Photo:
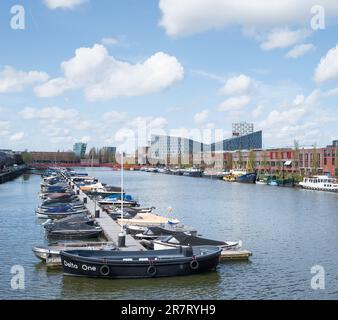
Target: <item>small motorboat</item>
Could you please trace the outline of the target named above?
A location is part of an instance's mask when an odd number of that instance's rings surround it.
[[[127,207],[123,209],[123,218],[125,219],[129,219],[133,218],[139,213],[151,213],[154,208],[155,207],[147,208],[139,208]],[[104,208],[104,210],[115,220],[120,219],[122,215],[121,214],[121,208],[114,206],[109,206]]]
[[[142,213],[142,212],[137,214],[134,218],[130,219],[128,219],[128,223],[127,221],[128,226],[134,225],[141,226],[149,227],[150,226],[157,226],[172,225],[176,225],[180,223],[178,219],[160,216],[156,214],[150,213]],[[121,219],[117,219],[117,223],[121,224]]]
[[[99,199],[98,201],[100,205],[106,205],[121,206],[122,202],[124,207],[138,207],[140,206],[136,200],[135,201],[131,195],[123,194],[115,194],[110,196],[103,198],[105,199]]]
[[[138,213],[137,211],[133,210],[127,210],[132,208],[124,208],[123,211],[123,219],[131,219],[135,217]],[[110,217],[114,220],[121,219],[122,217],[122,213],[121,209],[117,209],[119,210],[109,210],[108,213]]]
[[[49,229],[46,230],[48,238],[67,239],[85,239],[98,238],[102,232],[102,231],[101,227],[91,226],[85,223],[78,223],[80,224],[73,225],[69,225],[61,224],[53,228]]]
[[[126,232],[134,237],[138,234],[139,235],[147,232],[147,230],[151,229],[150,234],[152,233],[159,237],[162,235],[168,236],[169,234],[165,232],[182,232],[193,235],[197,236],[197,232],[198,233],[196,229],[179,224],[175,225],[169,225],[169,224],[158,226],[152,227],[133,225],[128,225],[128,221],[127,221],[125,226]],[[162,231],[165,230],[164,232]]]
[[[144,232],[135,234],[134,238],[141,240],[153,240],[164,236],[169,237],[167,236],[179,235],[183,236],[188,234],[190,233],[186,233],[183,231],[177,231],[174,229],[167,229],[159,227],[148,227]]]
[[[75,214],[77,215],[73,215],[57,220],[48,220],[42,224],[43,226],[46,230],[50,230],[57,227],[64,226],[71,226],[79,224],[84,223],[88,225],[93,225],[95,221],[95,219],[89,217],[85,214]]]
[[[176,233],[178,234],[168,236],[164,238],[157,240],[153,240],[154,246],[154,250],[160,250],[165,249],[176,248],[180,246],[201,246],[206,245],[217,246],[223,250],[238,249],[242,246],[241,241],[234,242],[226,241],[220,241],[184,234],[186,233]]]
[[[56,220],[61,219],[70,216],[84,213],[88,214],[88,212],[85,208],[85,210],[80,210],[74,211],[76,210],[70,210],[62,212],[51,212],[37,213],[37,217],[43,219],[53,219],[51,220],[58,219]]]
[[[83,208],[84,206],[85,205],[81,202],[79,201],[75,201],[73,202],[69,202],[65,203],[61,202],[49,203],[48,204],[42,203],[39,207],[39,208],[44,209],[49,209],[66,207],[79,208]]]
[[[74,212],[78,212],[83,211],[81,212],[86,212],[86,208],[82,205],[78,205],[74,206],[70,204],[65,204],[61,206],[43,207],[41,207],[41,206],[36,209],[36,213],[41,214],[53,213]]]
[[[191,168],[183,170],[182,169],[183,175],[183,176],[196,177],[202,177],[203,171],[197,168]]]
[[[219,262],[220,256],[222,249],[214,246],[196,246],[194,247],[180,247],[176,249],[149,251],[109,251],[87,250],[68,250],[60,252],[62,263],[63,271],[65,275],[107,278],[148,278],[190,275],[215,270]]]
[[[90,250],[116,250],[115,245],[111,242],[76,242],[72,243],[67,242],[63,243],[52,243],[48,246],[36,246],[32,248],[32,250],[37,258],[45,262],[50,258],[55,259],[59,259],[60,264],[61,266],[61,261],[60,252],[63,250],[77,250],[81,249]]]
[[[242,175],[237,176],[235,179],[236,182],[243,183],[255,183],[257,179],[257,174],[254,172],[250,172]]]

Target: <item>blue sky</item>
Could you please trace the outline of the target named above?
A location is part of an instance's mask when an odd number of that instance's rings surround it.
[[[193,136],[196,130],[212,130],[211,136],[222,130],[224,137],[231,136],[231,123],[237,121],[254,122],[257,130],[263,130],[263,142],[265,147],[292,145],[295,138],[303,145],[325,145],[338,138],[338,82],[338,63],[337,30],[338,2],[331,0],[296,0],[288,6],[262,0],[233,2],[228,0],[155,0],[151,1],[127,0],[43,0],[21,1],[16,0],[0,2],[0,148],[39,150],[68,150],[77,141],[86,141],[91,146],[117,145],[129,138],[141,124],[155,131]],[[25,9],[25,30],[11,29],[11,7],[18,4]],[[325,11],[325,28],[318,30],[311,28],[311,6],[320,4]]]

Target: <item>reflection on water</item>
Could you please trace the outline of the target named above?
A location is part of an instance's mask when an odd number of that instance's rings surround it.
[[[185,277],[157,278],[153,279],[101,279],[64,276],[62,284],[62,297],[69,299],[77,297],[98,299],[108,297],[112,299],[152,299],[156,298],[161,299],[191,299],[191,293],[194,292],[194,298],[199,299],[208,298],[208,295],[214,295],[220,280],[220,275],[216,272],[211,272],[201,275],[196,275]],[[211,287],[214,288],[212,292],[208,291]],[[87,295],[91,293],[91,297]]]
[[[34,209],[39,204],[38,193],[41,178],[37,175],[26,175],[0,186],[0,298],[9,299],[183,299],[338,299],[338,293],[338,209],[338,194],[256,185],[233,184],[205,179],[136,172],[126,172],[125,177],[126,190],[140,200],[142,206],[155,206],[158,213],[166,215],[168,206],[175,208],[171,214],[187,225],[194,227],[204,236],[220,240],[242,240],[244,248],[253,252],[250,262],[229,262],[220,264],[215,272],[195,276],[156,279],[116,280],[93,279],[63,276],[60,269],[47,270],[44,264],[39,262],[30,249],[34,246],[47,243],[40,220],[35,217]],[[17,291],[10,288],[11,273],[10,267],[17,264],[25,266],[25,290]],[[310,284],[312,275],[310,271],[312,266],[319,264],[325,268],[326,282],[326,290],[312,290]],[[103,182],[115,185],[119,184],[120,173],[108,169],[88,168],[88,173],[99,178]]]

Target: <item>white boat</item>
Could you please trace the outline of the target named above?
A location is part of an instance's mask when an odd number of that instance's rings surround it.
[[[114,250],[116,249],[115,245],[111,242],[91,242],[87,243],[83,242],[76,242],[72,243],[54,243],[49,246],[36,246],[32,248],[34,253],[37,258],[45,262],[46,262],[48,258],[58,258],[60,261],[61,266],[60,252],[64,250],[74,250],[78,249],[95,250]]]
[[[180,223],[178,219],[159,216],[159,215],[151,213],[142,213],[142,212],[137,214],[134,218],[130,219],[126,219],[125,223],[129,226],[141,226],[145,227],[150,226],[159,226],[168,224],[169,225],[176,225]],[[117,223],[121,225],[122,219],[117,219]]]
[[[160,250],[165,249],[176,248],[180,246],[193,246],[202,244],[205,245],[212,245],[220,247],[223,250],[236,250],[240,249],[242,245],[242,241],[220,241],[203,238],[190,235],[184,233],[178,234],[170,236],[153,240],[154,250]]]
[[[336,179],[335,178],[331,178],[327,176],[323,176],[317,175],[319,176],[308,177],[303,179],[303,181],[299,183],[300,186],[305,189],[316,190],[321,191],[338,192],[338,183]]]

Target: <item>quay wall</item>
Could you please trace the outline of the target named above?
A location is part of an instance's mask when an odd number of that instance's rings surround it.
[[[23,165],[22,166],[14,167],[5,172],[0,172],[0,184],[10,181],[18,177],[24,173],[27,169],[27,166]]]

